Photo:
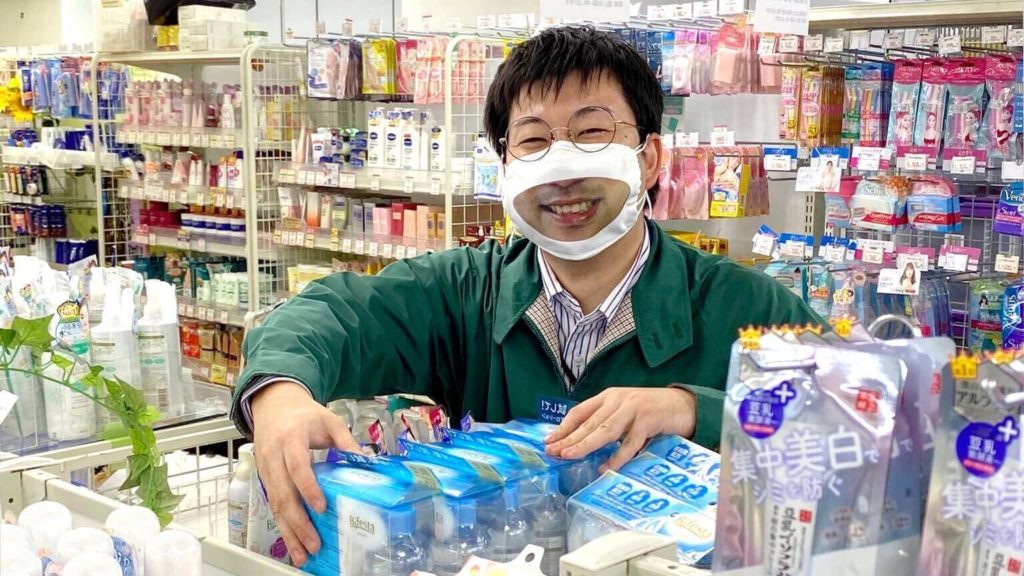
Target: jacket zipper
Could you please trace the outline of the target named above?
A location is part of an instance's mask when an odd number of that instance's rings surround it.
[[[570,399],[575,399],[577,391],[581,390],[591,370],[591,367],[600,359],[604,357],[627,340],[637,334],[634,330],[612,341],[590,360],[583,373],[577,381],[576,385],[569,395]]]

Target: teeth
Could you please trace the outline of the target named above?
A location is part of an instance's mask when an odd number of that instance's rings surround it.
[[[587,201],[585,202],[578,203],[571,205],[557,205],[551,207],[554,212],[559,215],[570,214],[578,214],[587,212],[592,206],[593,202],[591,201]]]

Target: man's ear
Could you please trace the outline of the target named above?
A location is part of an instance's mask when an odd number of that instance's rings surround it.
[[[648,137],[646,145],[639,157],[643,168],[644,181],[643,190],[648,190],[654,186],[659,177],[662,155],[666,152],[664,151],[661,138],[659,133],[651,133]]]

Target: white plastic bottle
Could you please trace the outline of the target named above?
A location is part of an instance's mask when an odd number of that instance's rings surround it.
[[[498,177],[501,160],[488,144],[485,137],[480,135],[474,148],[474,196],[479,199],[500,200],[498,194]]]
[[[51,365],[43,369],[43,384],[47,429],[50,438],[60,441],[87,439],[96,434],[96,405],[92,399],[81,393],[82,387],[78,381],[89,373],[87,364],[90,360],[89,344],[81,319],[81,308],[76,300],[66,300],[53,307],[56,312],[56,320],[53,331],[55,337],[71,349],[74,355],[59,351],[43,353],[40,357],[42,365]],[[74,364],[68,379],[70,387],[51,381],[65,379],[64,369],[51,362],[54,353]]]
[[[401,111],[398,109],[386,111],[386,119],[384,149],[384,168],[401,168]]]
[[[131,290],[122,290],[118,283],[111,283],[107,287],[102,321],[92,329],[90,336],[92,359],[93,363],[103,368],[102,376],[108,378],[119,378],[135,388],[141,388],[141,377],[138,356],[137,340],[132,328],[132,322],[134,318],[134,299]],[[113,420],[111,411],[100,408],[97,412],[97,424],[102,427]],[[103,391],[98,391],[100,396],[104,396]]]
[[[61,564],[65,564],[74,558],[82,554],[91,552],[105,555],[113,559],[115,558],[112,538],[105,532],[96,528],[86,527],[80,527],[69,531],[63,534],[57,542],[56,553],[54,560]]]
[[[127,506],[115,510],[109,514],[103,527],[112,537],[115,553],[115,557],[121,568],[123,576],[144,576],[144,549],[150,539],[160,533],[161,529],[158,517],[150,509],[140,506]]]
[[[224,129],[232,129],[236,128],[234,107],[232,101],[231,93],[225,92],[223,96],[223,102],[221,106],[220,121],[220,127]]]
[[[508,562],[516,558],[528,544],[532,544],[532,534],[526,513],[521,507],[519,486],[511,482],[504,487],[503,496],[506,509],[504,521],[500,526],[492,526],[492,540],[494,544],[493,560],[500,562]]]
[[[459,502],[453,518],[454,521],[451,532],[446,539],[436,538],[432,541],[431,557],[433,565],[432,572],[438,576],[454,576],[459,573],[470,556],[487,557],[491,551],[491,540],[487,528],[480,522],[475,501]],[[434,506],[446,506],[446,504],[438,502]]]
[[[229,542],[244,549],[247,545],[247,531],[249,519],[249,505],[252,475],[255,467],[253,444],[249,443],[239,447],[239,466],[228,488],[228,506]]]
[[[407,509],[392,511],[388,525],[388,543],[386,547],[380,550],[369,550],[365,552],[365,558],[363,566],[363,576],[394,576],[408,574],[425,566],[428,555],[414,535],[416,524],[415,513],[411,507]]]
[[[567,546],[566,537],[568,529],[568,518],[566,512],[566,499],[558,490],[558,474],[552,471],[545,477],[545,489],[538,503],[534,506],[532,517],[533,543],[543,547],[545,551],[542,562],[542,571],[546,574],[558,574],[561,556],[567,553]]]
[[[430,128],[429,158],[430,160],[430,170],[435,171],[442,171],[446,170],[446,136],[444,127],[433,124]]]
[[[35,376],[22,372],[12,371],[0,372],[0,389],[13,393],[18,399],[13,411],[3,422],[0,430],[5,436],[23,439],[26,446],[35,445],[38,440],[35,436],[46,434],[46,416],[43,389]],[[21,348],[11,361],[11,368],[19,370],[31,370],[33,363],[32,352],[27,348]]]
[[[136,325],[143,391],[147,404],[156,406],[164,418],[181,416],[184,409],[184,392],[181,377],[181,366],[180,343],[174,287],[159,280],[145,280],[147,298],[143,315]]]

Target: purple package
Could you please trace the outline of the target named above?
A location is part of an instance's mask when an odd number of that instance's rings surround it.
[[[1001,317],[1003,344],[1004,350],[1021,350],[1024,346],[1024,317],[1022,317],[1022,307],[1024,296],[1024,284],[1016,283],[1005,288],[1003,297]]]
[[[993,221],[993,230],[997,233],[1019,236],[1024,232],[1024,194],[1024,182],[1013,182],[1002,189],[995,217]]]

